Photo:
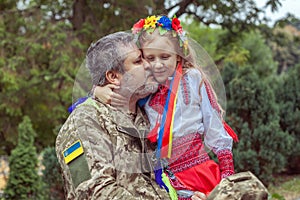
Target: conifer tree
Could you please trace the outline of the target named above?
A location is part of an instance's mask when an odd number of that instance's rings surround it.
[[[44,167],[43,174],[43,182],[45,183],[46,187],[46,191],[47,199],[52,200],[62,200],[64,199],[64,195],[63,182],[60,171],[61,170],[56,154],[55,148],[53,147],[48,147],[43,150],[43,164],[45,168]]]
[[[238,133],[240,141],[234,148],[235,164],[237,171],[245,171],[249,170],[256,174],[265,184],[270,183],[274,174],[282,171],[286,165],[287,157],[291,152],[293,138],[287,133],[281,130],[279,123],[279,112],[278,105],[276,104],[274,92],[267,83],[267,82],[260,78],[251,65],[239,69],[236,76],[229,84],[232,101],[227,104],[231,114],[229,122],[231,123]]]
[[[7,186],[4,192],[5,199],[19,200],[32,199],[40,199],[39,195],[40,179],[37,172],[37,166],[38,162],[36,149],[34,145],[34,139],[36,134],[32,126],[30,118],[28,116],[24,116],[23,121],[19,124],[18,129],[18,143],[16,147],[12,152],[9,159],[9,163],[10,171]]]
[[[287,132],[295,138],[295,142],[294,147],[292,150],[291,155],[288,160],[289,160],[289,164],[287,167],[290,173],[300,173],[300,114],[300,92],[299,94],[300,82],[299,78],[300,70],[300,64],[296,65],[297,66],[292,67],[284,74],[282,79],[276,91],[277,101],[280,107],[280,124],[282,129]]]

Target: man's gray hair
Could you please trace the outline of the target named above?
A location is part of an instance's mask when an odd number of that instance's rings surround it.
[[[113,71],[113,70],[117,72],[124,73],[123,65],[126,58],[126,53],[122,52],[122,48],[131,46],[135,45],[133,40],[134,38],[132,34],[125,32],[115,32],[117,33],[110,34],[100,39],[96,42],[91,44],[87,51],[86,60],[87,68],[89,69],[92,80],[93,85],[98,85],[103,86],[106,82],[106,72],[109,71]]]

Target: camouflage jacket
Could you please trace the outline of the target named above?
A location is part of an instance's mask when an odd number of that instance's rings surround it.
[[[249,171],[245,171],[247,172],[243,172],[237,173],[221,180],[221,181],[214,189],[210,194],[207,199],[208,200],[268,200],[269,198],[269,193],[267,189],[263,184],[254,174]]]
[[[66,199],[78,199],[82,200],[89,199],[124,199],[128,200],[133,199],[169,199],[168,193],[157,185],[150,177],[151,167],[148,161],[148,157],[146,153],[145,136],[149,127],[148,122],[144,114],[139,109],[134,121],[127,115],[110,106],[88,99],[86,102],[76,108],[71,114],[61,129],[56,140],[56,151],[62,170],[65,185]]]

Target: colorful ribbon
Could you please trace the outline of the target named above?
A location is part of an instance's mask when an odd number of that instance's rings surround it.
[[[182,74],[182,65],[183,64],[179,63],[175,72],[173,76],[172,83],[171,81],[169,92],[168,90],[168,95],[164,108],[164,110],[161,122],[162,126],[160,129],[158,138],[157,157],[160,158],[171,157],[172,144],[173,130],[174,115],[175,115],[177,96],[180,81]]]

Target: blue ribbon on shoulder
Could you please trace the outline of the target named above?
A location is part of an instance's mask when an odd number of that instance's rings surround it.
[[[86,97],[82,97],[80,98],[73,104],[68,108],[68,112],[71,113],[72,113],[73,110],[79,105],[85,101],[86,101],[87,98],[88,100],[88,96],[84,96]]]

